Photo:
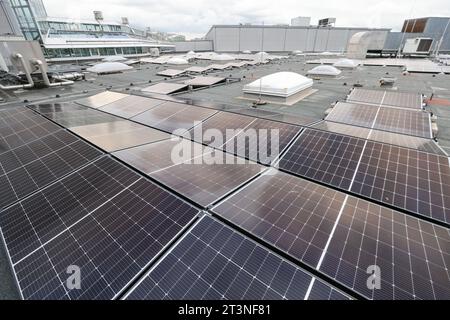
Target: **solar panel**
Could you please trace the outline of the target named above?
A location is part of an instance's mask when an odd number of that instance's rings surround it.
[[[116,121],[116,122],[96,124],[70,128],[70,130],[93,144],[106,151],[111,152],[144,144],[171,138],[168,134],[129,121]]]
[[[379,106],[382,102],[385,95],[385,91],[377,90],[373,90],[354,88],[347,99],[347,101],[352,102],[359,102],[376,105]]]
[[[379,105],[386,106],[419,110],[422,109],[422,95],[415,93],[410,93],[389,91],[373,90],[354,88],[347,99],[347,101],[352,102],[358,102],[381,106]]]
[[[373,130],[344,124],[325,121],[319,123],[311,128],[347,135],[363,139],[367,139],[387,144],[390,144],[440,155],[446,155],[436,142],[432,140],[424,138],[412,136],[396,133],[377,130]]]
[[[106,91],[101,93],[88,97],[78,100],[76,102],[82,105],[83,105],[94,108],[98,108],[110,103],[117,101],[126,97],[130,95],[110,91]]]
[[[93,210],[60,233],[54,238],[42,243],[40,247],[13,265],[23,297],[27,299],[112,299],[122,292],[160,252],[197,214],[198,210],[147,180],[140,179],[110,198],[99,207]],[[69,266],[78,266],[81,271],[81,288],[69,290],[66,285],[66,279],[70,276],[67,272]],[[101,196],[98,192],[94,195]]]
[[[218,111],[184,104],[172,102],[166,102],[166,103],[145,112],[137,116],[132,118],[132,120],[170,133],[180,129],[188,130],[193,127],[195,122],[200,122],[208,118],[217,113]]]
[[[200,76],[184,81],[184,84],[189,85],[195,87],[211,86],[222,82],[225,82],[225,78],[209,76]]]
[[[104,157],[42,190],[32,196],[5,210],[0,217],[0,224],[13,265],[21,260],[38,248],[43,243],[50,241],[66,228],[71,226],[89,213],[138,180],[140,176],[119,163],[107,157]]]
[[[410,135],[428,138],[432,138],[430,116],[428,112],[413,111],[401,109],[385,108],[380,108],[373,128],[376,129],[395,132]]]
[[[268,120],[257,119],[247,127],[247,128],[225,144],[224,148],[226,151],[251,160],[259,162],[263,164],[269,164],[273,162],[297,135],[301,131],[301,127]]]
[[[158,83],[153,85],[151,85],[141,90],[144,92],[158,94],[162,95],[166,95],[182,91],[186,88],[187,88],[187,85],[183,84],[171,83]]]
[[[212,64],[208,66],[208,69],[223,70],[230,68],[232,68],[227,64]]]
[[[157,106],[165,102],[160,100],[143,97],[137,96],[129,96],[125,98],[109,104],[99,108],[99,110],[116,115],[117,116],[125,118],[130,118],[148,110]]]
[[[68,128],[78,126],[117,121],[121,120],[120,118],[103,113],[97,110],[91,109],[90,108],[72,103],[49,103],[45,104],[31,105],[28,107],[41,114],[45,117],[55,122],[64,127]]]
[[[415,213],[448,223],[450,222],[450,174],[449,159],[445,157],[369,141],[366,146],[351,190],[356,193]]]
[[[376,141],[400,146],[417,150],[435,154],[440,155],[447,156],[443,151],[437,144],[434,140],[427,139],[419,137],[409,136],[404,135],[400,134],[390,133],[377,130],[372,130],[369,139]]]
[[[371,131],[371,129],[359,127],[354,126],[341,123],[327,121],[323,121],[315,125],[311,128],[337,133],[347,135],[359,138],[366,139],[368,138]],[[385,134],[390,135],[390,132]],[[373,130],[379,132],[381,131]]]
[[[279,168],[283,170],[297,175],[306,177],[343,189],[349,188],[360,158],[365,142],[364,140],[336,134],[306,129],[288,150],[279,163]]]
[[[350,103],[338,102],[332,109],[332,110],[326,118],[327,121],[330,121],[348,124],[358,126],[372,128],[373,123],[376,118],[378,109],[372,106]]]
[[[41,116],[28,109],[20,106],[19,108],[0,110],[0,153],[7,151],[25,144],[38,139],[46,135],[56,132],[62,128]]]
[[[150,176],[165,185],[169,188],[202,206],[207,207],[253,178],[262,171],[264,167],[252,162],[243,160],[217,150],[213,152],[207,153],[190,161],[150,174]]]
[[[275,171],[270,174],[263,175],[241,190],[212,209],[212,211],[261,239],[314,268],[317,266],[345,198],[344,194],[284,173]]]
[[[65,131],[59,131],[54,134],[45,137],[39,140],[15,149],[9,151],[0,155],[0,208],[3,208],[25,197],[43,187],[53,182],[88,163],[101,155],[101,152]]]
[[[165,69],[167,70],[162,70],[158,72],[157,71],[157,75],[169,77],[174,77],[182,74],[185,73],[185,70],[171,69]]]
[[[231,139],[255,120],[253,117],[249,117],[230,113],[220,112],[203,122],[200,131],[197,127],[189,131],[192,139],[197,142],[206,144],[212,147],[220,148],[225,142]],[[209,137],[207,133],[217,133],[213,136],[218,139],[214,141],[214,137]],[[232,130],[231,134],[227,134],[227,130]],[[217,136],[221,133],[221,137]]]
[[[422,105],[423,99],[421,95],[416,93],[412,93],[396,92],[386,91],[386,94],[383,100],[382,104],[389,106],[396,106],[406,108],[418,109],[422,109]]]
[[[204,216],[200,222],[186,235],[170,253],[151,270],[125,298],[132,300],[152,300],[171,299],[210,300],[227,299],[236,300],[249,299],[254,300],[265,299],[269,300],[282,299],[302,300],[310,298],[321,299],[347,299],[349,298],[329,285],[313,277],[301,269],[210,217]],[[312,288],[309,295],[308,288],[312,283]]]
[[[148,174],[171,166],[176,165],[193,158],[200,156],[205,152],[212,151],[212,149],[186,139],[181,138],[178,140],[167,140],[114,152],[113,155],[119,159],[132,166],[143,173]]]
[[[341,283],[368,298],[388,300],[395,299],[443,299],[448,300],[450,296],[450,284],[449,271],[450,257],[448,247],[450,240],[449,230],[413,217],[353,197],[349,197],[319,270]],[[381,285],[379,289],[369,289],[367,285],[368,278],[371,274],[367,272],[370,266],[379,266]]]

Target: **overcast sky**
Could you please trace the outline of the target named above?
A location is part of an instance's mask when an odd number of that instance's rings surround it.
[[[327,0],[313,0],[309,1],[295,0],[142,0],[78,0],[72,1],[50,0],[44,0],[49,15],[55,17],[88,18],[93,17],[92,10],[102,10],[105,20],[119,21],[122,16],[128,17],[132,25],[143,27],[150,27],[155,30],[186,34],[188,38],[204,36],[212,24],[230,24],[247,23],[260,24],[263,20],[265,24],[289,24],[291,18],[297,16],[310,16],[314,25],[319,18],[337,17],[337,26],[383,27],[400,30],[404,20],[409,17],[442,16],[450,16],[450,6],[448,0],[349,0],[345,1]]]

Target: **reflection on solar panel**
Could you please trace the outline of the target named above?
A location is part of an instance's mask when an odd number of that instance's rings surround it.
[[[263,175],[242,190],[215,207],[212,211],[283,251],[314,268],[317,266],[345,198],[344,194],[281,172]]]
[[[207,207],[253,178],[262,171],[264,167],[252,162],[243,160],[217,150],[213,152],[206,153],[201,157],[196,158],[191,161],[184,163],[150,174],[151,177],[164,184],[169,188],[204,207]]]
[[[407,136],[401,134],[389,133],[381,131],[376,130],[372,130],[369,139],[376,141],[405,147],[439,155],[446,155],[441,148],[437,145],[435,141],[419,137]]]
[[[195,122],[199,122],[205,120],[216,113],[218,111],[199,107],[195,107],[190,105],[172,102],[167,102],[159,106],[132,118],[132,120],[170,133],[176,130],[184,129],[186,131],[193,127]]]
[[[253,117],[249,117],[230,113],[220,112],[210,118],[202,124],[201,131],[196,128],[190,130],[191,137],[194,141],[206,144],[212,147],[220,148],[226,141],[231,139],[243,129],[255,120]],[[227,135],[227,130],[235,131]],[[214,134],[214,137],[209,137],[208,133]],[[195,134],[196,132],[201,134]]]
[[[395,132],[405,134],[428,138],[432,138],[431,133],[431,122],[429,113],[418,111],[414,112],[407,110],[388,108],[380,108],[376,121],[373,128],[376,129]]]
[[[37,250],[13,265],[15,270],[21,291],[25,299],[111,299],[117,296],[155,257],[197,214],[197,210],[149,181],[141,179],[110,198],[98,208],[93,210],[50,241],[43,243]],[[66,284],[68,266],[78,266],[82,271],[82,289],[67,289]]]
[[[117,101],[124,98],[128,96],[127,94],[118,93],[116,92],[106,91],[77,101],[75,102],[79,103],[79,104],[94,108],[98,108],[110,103]]]
[[[136,147],[114,152],[113,155],[128,164],[140,171],[147,174],[175,165],[179,164],[192,158],[200,156],[205,152],[211,152],[212,149],[186,139],[179,138],[181,140],[166,140],[159,142]]]
[[[217,299],[231,299],[235,300],[248,299],[256,300],[261,299],[273,300],[278,299],[289,299],[296,300],[312,298],[319,299],[348,299],[345,295],[308,274],[304,271],[210,217],[205,216],[161,262],[149,272],[126,298],[130,300],[143,299],[153,300],[168,299],[212,300]],[[308,289],[312,282],[312,289],[309,294]]]
[[[102,111],[116,115],[120,117],[126,118],[130,118],[150,109],[164,103],[164,101],[155,99],[148,98],[137,96],[130,96],[125,98],[104,106],[99,109]]]
[[[368,298],[375,299],[450,299],[450,280],[449,276],[450,258],[448,247],[450,242],[450,235],[449,230],[374,204],[353,197],[349,197],[322,263],[320,270],[343,284]],[[369,266],[378,266],[380,270],[381,288],[370,290],[367,285],[368,270]]]
[[[444,222],[450,223],[450,174],[449,159],[445,157],[368,141],[365,148],[351,191],[388,204]]]
[[[354,88],[347,100],[350,102],[358,102],[370,104],[404,108],[415,109],[420,110],[422,107],[422,96],[419,94],[388,91],[382,91]]]
[[[364,139],[367,139],[380,142],[382,143],[395,145],[436,154],[441,155],[446,155],[436,143],[435,141],[429,139],[388,132],[378,130],[374,130],[338,123],[323,121],[318,124],[311,127],[315,129],[328,131],[341,134],[348,135]]]
[[[174,77],[182,74],[185,73],[185,70],[169,69],[165,69],[167,70],[162,70],[158,72],[157,71],[157,75],[169,77]]]
[[[70,130],[93,144],[106,151],[110,152],[132,147],[161,140],[168,139],[171,135],[128,121],[116,121],[116,122],[97,124],[70,128]]]
[[[339,123],[327,121],[323,121],[318,124],[312,126],[312,128],[346,135],[364,139],[367,139],[372,129],[365,128]],[[386,133],[386,135],[391,135],[391,133]],[[377,130],[372,130],[375,131]],[[379,132],[381,131],[376,131]]]
[[[88,163],[101,155],[101,152],[65,131],[62,130],[38,140],[1,154],[0,157],[0,208],[3,208],[49,184]]]
[[[4,110],[0,110],[0,153],[7,151],[25,144],[49,134],[56,132],[61,129],[60,127],[41,116],[26,108],[21,107]]]
[[[67,128],[78,126],[117,121],[121,119],[84,106],[79,105],[72,103],[48,103],[46,104],[31,105],[29,107],[49,119]]]
[[[264,164],[268,164],[272,163],[297,135],[301,129],[300,127],[273,121],[260,119],[256,119],[253,123],[231,140],[227,142],[224,148],[228,152],[233,153],[239,156]]]
[[[298,140],[292,145],[281,159],[278,166],[283,170],[337,187],[344,189],[349,188],[360,158],[365,142],[364,140],[330,133],[306,129],[300,136]]]
[[[195,87],[211,86],[225,81],[225,78],[217,77],[198,76],[198,77],[184,81],[184,84],[189,85]]]
[[[338,102],[332,109],[330,113],[326,118],[327,121],[330,121],[343,123],[358,126],[371,128],[377,115],[378,108],[374,108],[373,106],[364,105],[349,103]]]
[[[155,94],[166,95],[182,91],[187,88],[187,85],[183,84],[171,83],[159,83],[152,85],[141,90],[144,92],[151,93]]]

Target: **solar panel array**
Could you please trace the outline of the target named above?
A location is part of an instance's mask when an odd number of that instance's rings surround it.
[[[448,229],[360,199],[318,185],[283,173],[278,172],[262,176],[234,195],[213,208],[213,212],[291,256],[337,281],[341,284],[367,298],[374,299],[450,299],[450,279],[448,271],[450,254],[448,250],[450,233]],[[381,289],[367,285],[370,274],[367,269],[377,265],[381,271]]]
[[[278,165],[282,170],[336,187],[353,192],[362,196],[446,223],[450,222],[450,170],[449,161],[447,157],[356,138],[325,132],[306,129],[280,160]]]
[[[422,109],[422,103],[423,99],[421,94],[390,91],[372,90],[366,89],[354,88],[347,99],[350,102],[364,103],[378,106],[382,105],[385,106],[401,108],[414,109],[418,110]]]
[[[235,300],[249,299],[253,300],[312,299],[348,299],[348,297],[329,285],[313,277],[300,268],[283,259],[228,227],[210,217],[205,216],[164,259],[159,262],[128,295],[126,299],[133,300],[181,299],[198,300],[230,299]]]
[[[333,107],[331,112],[326,118],[327,121],[342,123],[357,126],[409,135],[427,138],[432,138],[431,125],[431,121],[429,113],[422,111],[416,111],[398,108],[376,107],[368,105],[340,102]]]
[[[146,179],[141,179],[138,175],[109,158],[103,158],[82,171],[59,182],[60,186],[44,190],[11,208],[1,218],[1,225],[8,248],[12,254],[13,265],[23,297],[29,299],[111,299],[118,295],[195,216],[199,211]],[[74,265],[82,267],[82,285],[80,290],[69,290],[62,279],[67,279],[67,268]],[[67,205],[68,197],[83,201],[77,210],[68,210]],[[29,239],[22,239],[16,235],[19,230],[35,239],[29,246]],[[25,241],[28,246],[23,247]]]
[[[65,131],[61,130],[37,140],[0,154],[0,208],[3,208],[22,198],[55,181],[67,174],[83,166],[101,155],[101,152]]]
[[[227,107],[201,102],[206,108],[178,102],[106,92],[74,103],[53,103],[0,110],[0,211],[0,228],[22,296],[26,299],[194,299],[345,299],[359,297],[374,299],[450,299],[449,255],[450,231],[450,177],[449,160],[432,140],[409,135],[419,132],[425,136],[427,130],[420,109],[407,111],[403,104],[414,105],[418,96],[366,93],[373,100],[389,103],[388,107],[371,106],[365,101],[360,110],[347,105],[349,112],[332,111],[333,121],[323,121],[312,129],[299,127],[314,121],[266,112],[247,112],[248,116],[219,111]],[[68,268],[81,266],[82,286],[80,290],[67,287]],[[368,288],[368,267],[381,267],[381,289]],[[264,158],[264,145],[273,151],[270,129],[279,134],[278,154]],[[171,139],[167,132],[181,128],[183,138]],[[106,155],[81,140],[71,131],[112,155]],[[386,132],[394,126],[399,133]],[[257,138],[248,134],[254,130],[258,133]],[[268,129],[268,137],[258,135]],[[227,138],[215,140],[217,133]],[[53,121],[70,130],[66,132]],[[257,163],[281,168],[268,168]],[[193,127],[195,121],[203,125]]]

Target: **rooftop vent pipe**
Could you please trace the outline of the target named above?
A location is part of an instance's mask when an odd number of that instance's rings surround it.
[[[19,85],[4,86],[0,84],[0,89],[3,90],[14,90],[21,89],[30,88],[34,87],[34,82],[26,66],[23,56],[19,53],[15,53],[12,57],[19,60],[21,63],[27,79],[28,83],[29,84]]]

